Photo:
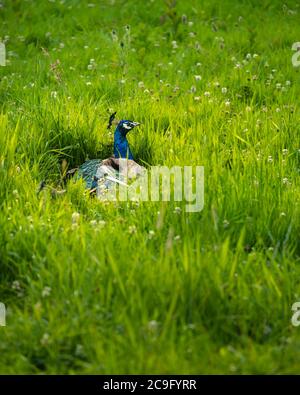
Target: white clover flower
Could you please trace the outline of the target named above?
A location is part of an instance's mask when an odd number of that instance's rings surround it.
[[[196,75],[194,76],[196,81],[200,81],[202,79],[201,75]]]
[[[151,320],[153,321],[148,322],[147,327],[149,331],[153,332],[157,331],[159,327],[159,323],[155,320]]]
[[[131,225],[133,226],[129,226],[128,230],[130,234],[135,234],[137,231],[137,229],[135,225]]]
[[[285,86],[290,86],[291,84],[291,83],[288,79],[285,84],[287,85]]]
[[[12,289],[14,290],[18,290],[18,292],[21,288],[19,281],[15,280],[16,281],[13,281],[12,285]]]
[[[228,93],[227,92],[227,88],[226,87],[222,87],[221,92],[224,94]]]
[[[43,298],[48,297],[51,293],[51,288],[47,286],[47,287],[44,288],[42,292],[42,296]]]
[[[145,86],[143,81],[139,81],[138,84],[139,89],[140,88],[144,88],[144,86]]]
[[[175,41],[172,41],[172,44],[171,42],[173,49],[177,49],[178,48],[177,41],[173,40]]]
[[[180,207],[175,207],[174,212],[174,213],[179,214],[183,211],[182,210]]]
[[[246,56],[246,59],[249,60],[253,57],[252,56],[249,52]]]
[[[75,224],[75,223],[77,224],[79,222],[80,218],[80,213],[76,212],[73,212],[72,215],[72,223]]]
[[[204,96],[209,97],[210,96],[210,92],[206,91],[205,93],[204,91]]]
[[[45,333],[42,337],[40,341],[43,346],[46,346],[49,342],[50,337],[48,333]]]
[[[200,101],[201,99],[201,97],[199,96],[195,96],[194,99],[196,101]]]
[[[87,86],[91,86],[93,84],[89,81],[87,81],[86,84]]]
[[[197,89],[196,86],[193,85],[190,90],[192,93],[195,93]]]
[[[282,151],[283,155],[287,155],[288,153],[288,149],[283,149]]]
[[[155,236],[155,232],[152,230],[150,230],[148,236],[149,239],[151,239]]]
[[[225,102],[225,106],[229,107],[231,103],[229,102],[231,101],[227,100]]]
[[[229,222],[226,218],[224,221],[223,219],[223,227],[226,228],[228,227],[230,223]]]
[[[268,161],[269,163],[273,163],[273,160],[272,156],[268,156]]]
[[[56,91],[52,91],[50,94],[51,97],[55,99],[57,98],[57,92]]]

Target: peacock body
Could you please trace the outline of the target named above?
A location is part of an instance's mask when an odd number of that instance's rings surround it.
[[[114,156],[104,159],[94,159],[84,162],[78,169],[78,176],[84,179],[86,184],[86,188],[96,192],[97,195],[99,195],[115,186],[116,183],[125,184],[125,186],[128,179],[132,179],[142,174],[145,169],[134,161],[132,152],[131,152],[127,138],[127,133],[139,124],[136,122],[125,120],[121,120],[117,126],[114,135]],[[126,166],[124,166],[124,160],[126,160]]]

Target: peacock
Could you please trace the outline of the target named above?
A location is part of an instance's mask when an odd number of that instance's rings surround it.
[[[103,192],[108,190],[113,187],[115,183],[126,185],[127,178],[132,179],[142,174],[145,168],[136,163],[135,161],[127,139],[127,134],[136,127],[140,125],[140,123],[129,120],[120,120],[117,124],[114,134],[114,145],[113,147],[114,155],[105,159],[94,159],[86,161],[78,168],[77,175],[85,181],[86,187],[90,192],[99,196]],[[127,168],[126,177],[122,172],[123,167],[121,166],[120,159],[127,159]],[[109,118],[108,130],[112,126],[116,112]]]

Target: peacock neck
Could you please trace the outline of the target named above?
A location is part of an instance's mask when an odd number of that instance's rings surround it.
[[[114,156],[117,158],[125,158],[132,159],[133,161],[133,156],[130,149],[128,141],[126,136],[122,131],[117,128],[114,134]]]

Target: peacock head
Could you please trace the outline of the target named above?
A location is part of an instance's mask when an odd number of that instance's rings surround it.
[[[121,120],[118,124],[118,125],[115,131],[114,138],[114,154],[115,158],[127,158],[132,160],[134,159],[131,151],[129,145],[128,141],[126,137],[127,133],[135,127],[139,125],[139,123],[128,120]]]
[[[118,124],[117,129],[121,134],[121,135],[125,137],[129,131],[133,129],[135,127],[139,125],[140,125],[140,123],[128,120],[121,120]]]

